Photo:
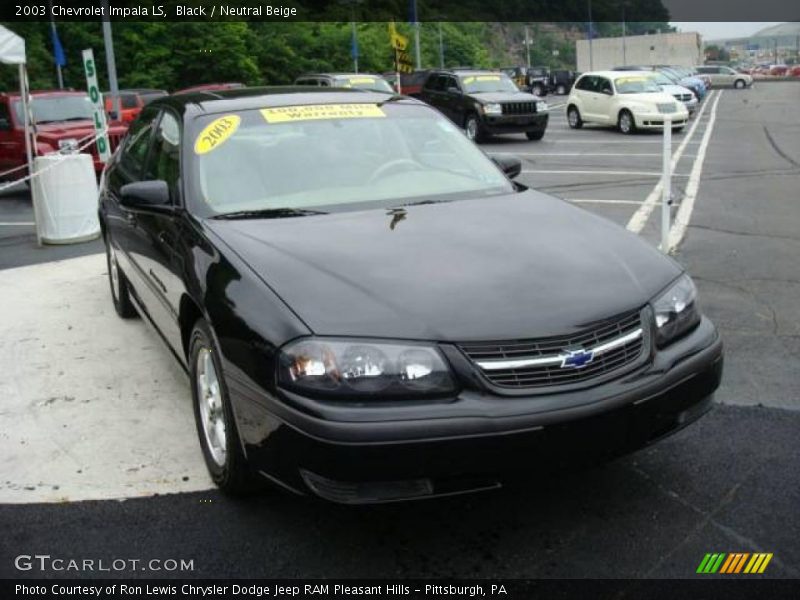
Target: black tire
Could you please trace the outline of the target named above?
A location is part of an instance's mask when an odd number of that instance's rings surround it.
[[[112,300],[116,313],[120,318],[127,319],[133,318],[139,316],[131,300],[128,281],[118,263],[116,257],[116,252],[112,247],[110,241],[107,237],[105,240],[107,264],[107,270],[111,293]]]
[[[541,140],[545,134],[545,130],[539,130],[535,131],[529,131],[525,133],[528,140],[535,141]]]
[[[631,112],[624,108],[618,115],[618,128],[622,133],[630,135],[636,133],[636,125],[635,120]]]
[[[537,96],[541,97],[545,95],[545,91],[543,86],[540,84],[534,84],[531,88],[531,93]]]
[[[745,81],[741,79],[737,79],[734,83],[734,87],[737,89],[742,89],[746,86]]]
[[[188,358],[191,381],[194,412],[198,436],[203,455],[211,478],[221,491],[230,494],[238,494],[252,490],[255,486],[254,478],[244,455],[232,410],[218,352],[208,324],[204,319],[200,319],[195,323],[190,337]],[[224,446],[224,459],[220,462],[215,458],[205,430],[201,413],[199,374],[200,364],[206,357],[210,359],[217,379],[220,404],[217,414],[224,422],[225,441]]]
[[[557,95],[564,95],[567,93],[566,86],[562,84],[558,84],[556,87],[556,91],[555,89]]]
[[[471,141],[478,143],[485,141],[486,136],[482,129],[479,117],[476,113],[471,113],[466,116],[464,124],[464,129],[467,136]]]
[[[579,110],[574,105],[570,105],[567,110],[567,118],[569,126],[574,129],[579,129],[583,126],[583,122],[581,118]]]

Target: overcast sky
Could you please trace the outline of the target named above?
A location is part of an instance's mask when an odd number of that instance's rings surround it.
[[[696,31],[700,33],[704,40],[710,40],[723,38],[740,37],[746,37],[766,27],[778,24],[777,22],[673,22],[670,24],[685,32],[691,32]]]

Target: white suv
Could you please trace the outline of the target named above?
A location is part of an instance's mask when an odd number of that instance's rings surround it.
[[[662,129],[666,118],[670,119],[673,130],[680,131],[686,124],[689,118],[689,113],[686,107],[672,96],[662,91],[653,79],[646,74],[620,71],[603,71],[587,73],[581,76],[573,87],[567,102],[567,118],[571,128],[578,129],[585,123],[596,123],[618,127],[624,133],[632,133],[639,129]]]

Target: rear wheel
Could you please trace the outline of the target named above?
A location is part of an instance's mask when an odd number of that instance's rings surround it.
[[[631,134],[635,132],[636,128],[635,122],[633,117],[629,110],[624,110],[620,112],[618,119],[618,127],[621,132],[625,134]]]
[[[735,81],[734,86],[737,89],[741,89],[745,87],[745,81],[741,79],[739,79]]]
[[[566,86],[562,84],[558,84],[556,88],[556,94],[561,95],[565,95],[567,90],[566,91]]]
[[[239,493],[250,490],[253,485],[251,473],[243,453],[218,355],[208,323],[203,319],[199,319],[195,324],[191,335],[189,349],[189,363],[191,371],[193,403],[197,430],[206,465],[213,481],[225,493]]]
[[[584,125],[577,107],[573,106],[570,106],[567,111],[568,125],[569,123],[570,128],[577,129],[581,128]]]
[[[112,299],[115,310],[119,317],[127,319],[137,316],[137,312],[131,300],[128,286],[128,282],[118,263],[116,251],[111,244],[107,237],[105,241],[106,251],[108,276],[111,290]]]
[[[534,84],[531,89],[531,93],[537,96],[543,96],[544,94],[544,87],[540,84]]]
[[[528,140],[537,141],[542,139],[545,133],[545,130],[540,130],[536,131],[529,131],[525,133]]]

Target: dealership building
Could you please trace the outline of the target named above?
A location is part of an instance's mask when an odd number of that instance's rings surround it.
[[[703,46],[701,36],[695,32],[687,33],[659,33],[655,34],[608,38],[596,38],[591,41],[591,48],[589,40],[580,40],[576,41],[577,71],[584,72],[595,70],[605,70],[624,65],[647,65],[664,64],[684,66],[691,66],[703,63]]]

